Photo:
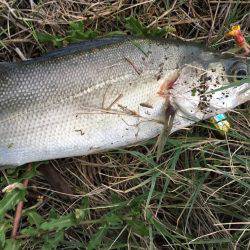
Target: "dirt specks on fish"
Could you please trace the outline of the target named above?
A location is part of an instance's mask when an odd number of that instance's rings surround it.
[[[207,80],[211,80],[211,77],[208,77],[207,74],[203,74],[200,78],[200,84],[198,88],[196,89],[199,94],[200,98],[199,105],[198,103],[198,108],[202,111],[204,111],[209,105],[209,99],[207,95],[205,95],[205,93],[208,88],[207,84]]]
[[[196,95],[197,89],[195,87],[190,91],[192,92],[192,96],[195,96]]]
[[[8,149],[10,149],[14,147],[14,143],[9,143],[11,144],[8,144],[7,148],[8,146]]]
[[[151,104],[147,103],[140,103],[140,106],[148,108],[153,109],[153,106]]]
[[[162,77],[163,73],[164,62],[163,64],[163,62],[159,64],[159,71],[158,71],[156,75],[155,73],[155,76],[158,82]]]
[[[79,132],[82,137],[85,133],[86,132],[84,132],[80,129],[76,129],[75,132]]]

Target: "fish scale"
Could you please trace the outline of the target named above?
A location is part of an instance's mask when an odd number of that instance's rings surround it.
[[[170,101],[167,97],[171,90],[167,89],[168,82],[173,82],[173,76],[183,68],[186,75],[181,75],[179,79],[192,79],[192,87],[188,82],[184,92],[183,81],[175,86],[172,93],[184,93],[190,100],[190,94],[194,84],[199,84],[200,74],[189,69],[187,65],[197,65],[203,69],[209,65],[210,61],[219,60],[214,55],[193,44],[184,44],[169,41],[122,37],[115,37],[93,40],[70,46],[48,54],[42,57],[18,63],[0,64],[0,166],[18,166],[29,162],[91,154],[140,142],[153,137],[160,133],[163,127],[165,103]],[[187,105],[183,101],[182,113],[177,112],[172,132],[194,123],[189,119],[183,118],[183,111]],[[162,86],[166,86],[165,92],[166,96],[157,94]],[[203,60],[201,54],[207,52],[210,56]],[[178,106],[178,99],[171,98],[175,103],[170,104]],[[180,98],[185,101],[185,96]],[[142,105],[149,102],[148,106]]]

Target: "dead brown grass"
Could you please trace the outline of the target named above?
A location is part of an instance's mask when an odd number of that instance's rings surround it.
[[[169,26],[174,27],[176,31],[169,35],[186,40],[202,40],[207,44],[214,42],[223,43],[225,40],[224,33],[232,24],[236,22],[241,24],[244,31],[249,27],[249,15],[246,14],[249,7],[249,1],[211,1],[207,0],[203,1],[194,0],[164,1],[147,0],[133,1],[124,0],[112,1],[86,1],[80,0],[76,1],[70,0],[48,0],[44,1],[24,0],[19,1],[13,0],[0,0],[0,24],[1,28],[0,33],[0,39],[2,47],[0,50],[0,60],[18,60],[21,53],[27,58],[36,56],[42,53],[36,39],[34,32],[44,32],[45,30],[51,34],[56,34],[65,35],[66,27],[70,21],[84,20],[85,29],[97,29],[101,35],[111,31],[126,30],[124,23],[125,17],[134,16],[144,24],[149,27],[164,27]]]

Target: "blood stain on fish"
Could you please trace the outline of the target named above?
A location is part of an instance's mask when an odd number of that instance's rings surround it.
[[[179,73],[175,73],[172,77],[164,81],[160,86],[159,90],[157,92],[158,95],[162,97],[166,97],[167,90],[168,90],[172,89],[175,83],[179,76]]]

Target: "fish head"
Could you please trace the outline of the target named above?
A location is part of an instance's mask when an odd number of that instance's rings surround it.
[[[204,61],[202,58],[207,58],[202,55],[194,63],[184,65],[180,71],[179,76],[175,82],[171,91],[171,104],[177,109],[177,117],[174,121],[178,124],[175,124],[176,130],[187,126],[198,121],[207,119],[221,113],[224,113],[232,110],[237,106],[250,100],[250,90],[249,65],[247,59],[237,58],[217,59],[210,54],[209,59]]]

